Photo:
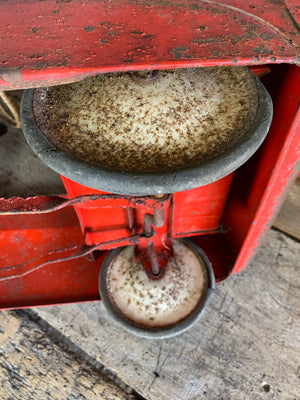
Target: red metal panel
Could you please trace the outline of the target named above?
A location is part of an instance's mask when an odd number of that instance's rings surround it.
[[[0,0],[1,23],[0,28],[0,89],[10,89],[52,85],[77,80],[96,73],[120,70],[148,69],[235,64],[291,63],[296,62],[299,56],[299,36],[295,19],[298,12],[294,1],[253,0],[249,3],[236,0],[213,1],[209,0],[200,0],[196,2],[191,0],[154,1],[144,0],[133,1],[127,0],[72,0],[56,2],[49,0]]]
[[[277,214],[290,186],[300,169],[300,113],[299,109],[300,97],[300,69],[295,66],[290,66],[287,71],[279,93],[275,102],[274,118],[267,138],[262,148],[246,165],[236,172],[235,179],[223,220],[224,227],[228,229],[227,237],[228,245],[231,250],[232,258],[236,260],[233,272],[238,272],[248,264],[258,248]]]
[[[69,207],[60,211],[49,214],[34,215],[4,216],[0,216],[0,307],[4,308],[30,306],[66,302],[85,301],[99,299],[98,284],[98,278],[101,262],[105,256],[105,252],[96,264],[84,257],[72,261],[49,264],[21,277],[2,280],[3,276],[12,274],[7,268],[14,266],[13,273],[20,274],[26,269],[26,265],[31,259],[47,252],[76,245],[84,244],[84,238],[81,232],[75,212]]]
[[[218,231],[220,225],[221,219],[233,177],[233,173],[220,180],[208,185],[198,188],[182,192],[175,193],[173,203],[173,233],[174,237],[180,237],[196,235],[206,232],[211,232]]]
[[[90,245],[95,243],[99,243],[104,241],[116,239],[122,237],[129,237],[131,233],[128,222],[128,213],[126,209],[117,209],[115,208],[102,210],[96,209],[93,210],[89,209],[82,209],[78,207],[75,207],[83,233],[84,231],[86,243]],[[76,197],[83,194],[98,194],[106,192],[97,191],[76,183],[62,176],[61,177],[70,198]]]

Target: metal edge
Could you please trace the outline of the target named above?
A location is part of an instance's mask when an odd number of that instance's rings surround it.
[[[32,105],[34,89],[25,90],[23,96],[21,104],[21,119],[25,138],[30,146],[40,159],[56,172],[76,182],[97,190],[106,191],[118,194],[134,195],[138,196],[171,193],[191,189],[209,184],[218,180],[231,173],[247,161],[261,145],[267,134],[272,121],[273,109],[271,97],[259,80],[255,77],[258,90],[259,102],[257,115],[246,135],[231,148],[229,153],[220,156],[198,167],[173,172],[153,173],[137,173],[117,172],[99,168],[70,156],[56,148],[53,144],[49,142],[36,125],[34,118]]]
[[[158,330],[148,330],[136,327],[116,312],[109,299],[105,282],[107,269],[114,258],[122,251],[123,247],[110,251],[102,265],[99,276],[99,290],[101,299],[106,310],[112,319],[120,326],[127,331],[137,336],[149,339],[164,339],[173,337],[183,333],[189,329],[200,319],[208,305],[212,294],[215,288],[215,278],[212,266],[208,258],[202,249],[189,239],[175,239],[184,243],[195,253],[198,258],[200,257],[204,262],[208,276],[208,282],[206,299],[201,303],[198,306],[192,315],[177,325],[170,328]]]

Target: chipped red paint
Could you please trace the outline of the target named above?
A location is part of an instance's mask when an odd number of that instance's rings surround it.
[[[182,67],[243,64],[292,63],[299,61],[299,36],[295,20],[299,12],[295,0],[280,2],[272,0],[256,0],[249,3],[236,0],[213,1],[209,0],[192,1],[188,0],[156,1],[140,0],[133,2],[129,0],[74,0],[59,2],[30,0],[0,0],[1,25],[0,30],[1,45],[0,58],[0,89],[12,89],[54,85],[78,80],[97,73],[126,70],[175,68]]]

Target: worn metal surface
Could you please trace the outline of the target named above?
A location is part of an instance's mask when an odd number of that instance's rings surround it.
[[[144,172],[128,171],[109,169],[104,166],[95,166],[72,156],[54,146],[39,129],[35,120],[33,101],[35,90],[25,90],[22,101],[21,112],[23,130],[28,143],[38,156],[50,167],[64,176],[77,182],[98,190],[122,194],[143,196],[176,192],[206,185],[218,180],[234,171],[249,159],[262,143],[267,134],[272,118],[272,101],[268,93],[261,83],[255,78],[259,101],[259,107],[252,123],[240,138],[225,151],[199,165],[189,165],[192,160],[188,159],[188,166],[180,169]],[[87,141],[91,153],[93,150],[93,138]],[[117,147],[115,152],[108,152],[112,159],[120,148]],[[135,158],[138,154],[138,148],[142,146],[138,142],[136,146],[137,150],[133,155]],[[217,131],[211,144],[216,145],[215,140],[218,135]],[[200,141],[205,141],[205,131]],[[170,161],[172,163],[173,155],[169,153]],[[138,158],[139,162],[143,156],[143,151]],[[205,121],[205,126],[210,126],[209,121]],[[112,143],[109,147],[111,149],[116,143]],[[207,153],[212,157],[211,150]],[[187,129],[186,136],[190,133]],[[209,143],[210,136],[206,139]],[[188,148],[184,153],[189,153]],[[218,114],[221,120],[223,118]],[[160,153],[163,154],[163,148]],[[116,156],[117,160],[121,159]]]
[[[34,0],[29,1],[0,0],[0,11],[2,18],[0,29],[1,44],[0,59],[0,89],[12,89],[54,85],[78,80],[94,73],[140,69],[161,69],[183,67],[243,64],[294,63],[299,61],[299,35],[298,31],[299,13],[295,0],[255,0],[250,3],[237,0],[225,0],[221,1],[205,0],[194,2],[187,0],[159,1],[138,0],[134,2],[127,0],[71,0],[59,2]]]
[[[253,74],[246,67],[210,67],[160,71],[156,79],[147,83],[133,79],[130,73],[104,74],[73,84],[35,90],[33,101],[34,118],[39,129],[55,147],[78,159],[101,168],[117,171],[141,173],[172,171],[195,167],[226,153],[242,138],[246,136],[256,116],[259,100],[259,94]]]
[[[101,297],[105,306],[114,319],[131,332],[140,336],[151,338],[165,338],[179,334],[191,327],[202,314],[208,302],[214,283],[214,277],[209,262],[200,249],[190,242],[177,239],[174,243],[174,257],[169,261],[166,273],[160,281],[149,280],[143,269],[142,264],[134,262],[133,247],[128,247],[114,251],[106,259],[101,270],[99,283]]]

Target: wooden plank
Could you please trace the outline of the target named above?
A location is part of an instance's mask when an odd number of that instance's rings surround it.
[[[250,266],[239,274],[231,277],[217,286],[208,309],[200,321],[189,331],[175,338],[164,340],[150,340],[137,338],[127,333],[113,323],[103,308],[102,303],[96,303],[39,308],[34,311],[87,353],[116,374],[124,382],[129,385],[147,400],[163,399],[168,400],[196,400],[201,399],[216,400],[267,399],[294,400],[299,399],[300,331],[299,306],[300,302],[300,281],[299,266],[300,244],[277,231],[271,231],[258,255]]]
[[[96,367],[92,366],[81,356],[69,350],[65,345],[63,349],[58,337],[54,338],[28,317],[19,315],[13,312],[2,312],[0,314],[0,399],[5,400],[80,400],[118,400],[133,399],[134,397],[127,394],[109,379],[98,371]]]
[[[273,225],[274,227],[300,241],[300,177],[298,177],[295,183],[292,187]]]

